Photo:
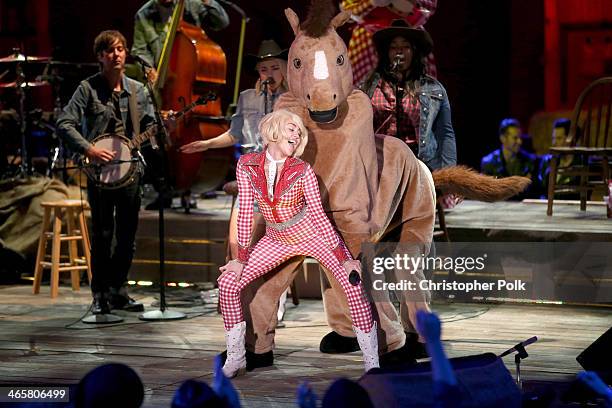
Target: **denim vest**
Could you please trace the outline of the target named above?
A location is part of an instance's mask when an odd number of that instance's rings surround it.
[[[429,76],[424,76],[420,79],[417,91],[420,104],[419,137],[418,156],[431,170],[456,165],[457,159],[454,130],[452,126],[450,105],[446,91],[439,81]],[[382,78],[378,72],[374,72],[360,87],[371,99]]]

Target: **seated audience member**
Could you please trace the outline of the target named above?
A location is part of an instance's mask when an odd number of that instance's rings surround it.
[[[105,408],[112,407],[133,408],[140,407],[144,398],[144,386],[137,373],[129,367],[123,364],[115,363],[101,365],[87,373],[79,383],[76,390],[74,399],[76,408]]]
[[[568,147],[571,143],[569,136],[571,121],[566,118],[556,119],[553,125],[553,129],[551,143],[551,147]],[[547,154],[542,156],[539,174],[541,184],[547,193],[552,155]],[[556,183],[558,186],[575,184],[579,181],[574,177],[566,175],[557,175]],[[559,160],[558,167],[563,168],[577,163],[574,161],[578,158],[571,155],[562,155]],[[579,193],[572,192],[568,193],[556,193],[556,196],[563,199],[580,199]]]
[[[524,198],[539,198],[544,193],[539,182],[538,172],[540,168],[539,160],[537,155],[527,152],[521,149],[522,141],[521,136],[522,132],[520,123],[517,119],[507,118],[501,121],[499,129],[499,137],[501,144],[500,148],[483,157],[481,163],[481,173],[497,177],[520,176],[530,177],[533,180],[531,186],[523,193],[514,197],[514,199],[521,200]]]
[[[334,381],[326,391],[322,401],[321,407],[328,407],[332,408],[340,407],[363,408],[373,408],[373,404],[366,390],[356,382],[345,378],[341,378]],[[298,387],[297,394],[297,405],[301,408],[316,408],[318,397],[308,382],[304,382]]]
[[[171,406],[173,408],[190,408],[221,407],[225,407],[226,405],[223,401],[213,390],[209,385],[204,382],[193,380],[187,380],[178,388],[174,395]]]

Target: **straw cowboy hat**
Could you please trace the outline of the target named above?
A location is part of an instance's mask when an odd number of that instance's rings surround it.
[[[414,28],[402,19],[394,19],[388,28],[382,29],[373,34],[373,40],[379,54],[384,54],[393,38],[400,36],[406,38],[414,46],[421,50],[422,55],[426,56],[433,50],[433,41],[428,32],[423,29]]]
[[[257,63],[267,58],[277,58],[287,60],[288,56],[288,49],[283,49],[273,40],[263,40],[261,43],[257,54],[247,54],[245,57],[245,62],[250,68],[255,69]]]

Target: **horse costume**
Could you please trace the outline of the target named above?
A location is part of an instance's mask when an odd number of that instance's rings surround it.
[[[506,198],[523,189],[529,181],[523,178],[496,180],[482,176],[464,167],[455,167],[432,174],[403,141],[392,137],[375,137],[371,102],[366,94],[354,88],[352,70],[345,44],[335,30],[350,18],[350,13],[343,11],[336,15],[333,5],[325,0],[314,0],[306,20],[302,25],[294,11],[286,8],[285,13],[295,35],[288,57],[288,77],[289,91],[281,96],[274,109],[286,109],[300,116],[309,133],[309,141],[302,156],[312,167],[319,180],[323,206],[342,237],[353,257],[358,257],[363,242],[377,242],[390,233],[394,233],[394,240],[413,243],[420,253],[428,254],[435,221],[436,186],[442,191],[490,201]],[[269,353],[274,345],[274,333],[279,296],[291,283],[301,259],[293,259],[288,265],[271,275],[249,296],[242,298],[247,319],[253,322],[247,328],[247,347],[258,354]],[[428,293],[422,293],[422,298],[401,303],[400,316],[391,301],[375,302],[374,316],[378,323],[379,350],[384,353],[403,348],[406,338],[404,330],[416,333],[416,310],[428,308]],[[344,338],[354,338],[347,301],[341,288],[333,278],[326,279],[322,273],[322,293],[328,323],[335,332]],[[416,280],[425,279],[420,269],[412,277]],[[439,184],[433,185],[437,174]]]

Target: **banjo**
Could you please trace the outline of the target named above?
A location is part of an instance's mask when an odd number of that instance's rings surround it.
[[[141,144],[156,134],[159,130],[159,126],[155,125],[131,139],[121,135],[111,134],[104,134],[96,137],[91,142],[94,147],[106,149],[115,152],[115,158],[109,162],[104,162],[87,158],[84,159],[85,166],[83,170],[90,181],[96,183],[97,186],[104,189],[118,189],[130,184],[134,181],[138,169],[138,165],[141,160],[139,150]],[[197,106],[206,104],[210,100],[216,100],[216,95],[210,91],[207,95],[200,96],[197,100],[186,106],[181,111],[174,113],[174,118],[178,119]]]

